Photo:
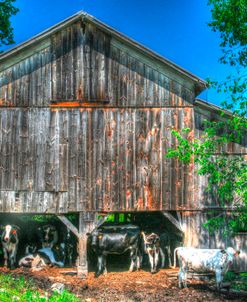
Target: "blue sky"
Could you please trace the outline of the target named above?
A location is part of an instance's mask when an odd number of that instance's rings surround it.
[[[218,63],[220,54],[218,35],[210,31],[207,22],[210,21],[210,11],[206,0],[106,0],[37,0],[33,1],[27,0],[17,0],[16,5],[21,11],[11,19],[14,30],[16,44],[18,44],[75,13],[81,10],[85,11],[130,37],[198,76],[204,79],[208,77],[212,79],[222,79],[228,72],[228,68]],[[214,91],[210,90],[203,93],[201,97],[210,102],[217,104],[222,100],[222,96],[217,95]]]

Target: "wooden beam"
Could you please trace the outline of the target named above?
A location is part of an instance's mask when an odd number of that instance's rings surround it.
[[[96,223],[95,229],[98,228],[105,222],[109,215],[107,215],[109,214],[105,215],[99,219]]]
[[[174,225],[177,229],[183,233],[184,233],[184,230],[182,228],[180,223],[179,222],[174,216],[167,212],[162,212],[163,215]]]
[[[58,219],[63,222],[72,233],[78,238],[79,238],[79,232],[77,228],[70,222],[66,216],[62,215],[57,215]]]
[[[78,250],[78,262],[77,273],[78,277],[83,278],[87,278],[88,272],[87,251],[87,241],[88,237],[87,234],[92,232],[97,226],[98,224],[96,223],[97,215],[95,212],[80,212],[79,215],[79,229]]]
[[[97,213],[93,212],[80,212],[79,215],[79,228],[78,249],[78,262],[77,273],[78,277],[85,278],[87,277],[88,273],[87,251],[87,245],[88,233],[92,233],[93,231],[99,227],[104,223],[108,216],[109,215],[106,215],[97,220]]]

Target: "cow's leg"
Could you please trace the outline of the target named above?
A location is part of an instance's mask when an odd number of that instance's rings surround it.
[[[151,273],[154,273],[154,255],[151,254],[151,252],[148,252],[149,260],[151,268]]]
[[[158,248],[159,249],[155,249],[154,260],[154,272],[157,272],[158,268],[159,257],[159,253],[160,249]]]
[[[107,271],[106,262],[106,257],[108,256],[104,255],[103,256],[103,263],[104,269],[103,274],[106,275],[107,275]]]
[[[168,266],[171,267],[172,267],[171,256],[171,251],[170,246],[165,246],[165,249],[163,250],[165,250],[168,261]]]
[[[161,262],[161,268],[164,268],[165,266],[165,255],[162,249],[163,248],[160,248],[160,252]]]
[[[68,259],[68,264],[70,268],[72,265],[72,252],[69,252]]]
[[[172,267],[171,254],[171,248],[169,244],[167,247],[167,251],[168,263],[169,267]]]
[[[10,259],[10,268],[13,269],[15,268],[15,265],[14,256],[11,252]]]
[[[130,247],[130,252],[131,264],[129,270],[129,272],[133,272],[134,268],[137,267],[137,249],[133,247]]]
[[[183,283],[184,281],[184,287],[187,288],[187,280],[188,272],[188,268],[187,264],[185,264],[183,269],[184,273],[184,278]]]
[[[221,269],[217,269],[215,272],[216,278],[217,289],[220,290],[223,278],[222,275],[222,271]]]
[[[4,248],[3,247],[4,257],[4,266],[7,267],[8,265],[8,253],[6,249]]]
[[[179,284],[179,288],[182,288],[183,287],[183,283],[184,273],[182,268],[181,266],[178,274]]]
[[[137,270],[140,270],[142,263],[142,255],[140,251],[138,251],[137,260]]]
[[[178,276],[179,282],[179,288],[182,288],[184,284],[184,287],[187,287],[187,271],[188,271],[186,262],[180,259],[179,260],[179,266],[180,268]]]
[[[10,262],[10,268],[13,269],[15,268],[16,258],[17,250],[17,246],[15,246],[12,251],[11,251],[9,256]]]
[[[97,277],[103,273],[104,269],[104,256],[102,255],[98,255],[97,270],[96,274],[94,275]]]

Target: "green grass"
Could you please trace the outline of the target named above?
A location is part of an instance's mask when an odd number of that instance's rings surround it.
[[[13,301],[25,302],[79,302],[79,299],[74,295],[65,290],[60,294],[54,293],[48,297],[48,296],[44,294],[40,294],[37,289],[32,282],[23,278],[24,277],[15,278],[9,274],[7,275],[0,275],[0,302],[15,302]]]

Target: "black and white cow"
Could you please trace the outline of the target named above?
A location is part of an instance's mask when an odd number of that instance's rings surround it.
[[[73,263],[73,260],[76,256],[76,254],[77,240],[74,234],[67,228],[66,229],[64,232],[63,241],[59,244],[63,257],[63,262],[65,266],[67,266],[71,267]]]
[[[25,255],[29,255],[34,253],[37,252],[38,248],[37,244],[35,243],[30,242],[32,243],[27,243],[25,246]]]
[[[235,257],[239,255],[240,252],[230,247],[226,249],[202,249],[183,247],[177,247],[174,252],[174,267],[176,267],[176,255],[177,253],[180,268],[178,276],[179,280],[179,286],[181,289],[183,284],[187,288],[187,274],[189,271],[194,272],[213,272],[215,273],[217,288],[220,289],[224,274],[228,271],[230,265]]]
[[[38,250],[38,254],[43,257],[47,259],[49,263],[49,264],[61,267],[64,267],[64,264],[62,260],[62,255],[60,245],[57,245],[52,248],[43,248]]]
[[[26,255],[22,258],[19,261],[19,265],[20,267],[33,268],[37,266],[36,268],[42,268],[48,265],[56,266],[60,267],[64,267],[64,264],[62,260],[62,255],[61,250],[59,245],[57,245],[52,248],[47,247],[45,248],[40,249],[35,253]]]
[[[13,269],[15,265],[16,261],[16,257],[18,248],[19,240],[18,231],[19,233],[19,227],[14,225],[7,225],[3,227],[2,228],[1,241],[3,249],[4,257],[4,266],[8,267],[8,261],[11,269]]]
[[[169,267],[172,267],[172,260],[173,252],[179,245],[180,247],[183,242],[183,238],[182,234],[178,233],[175,234],[171,232],[165,231],[160,234],[160,247],[165,259],[166,259],[166,263],[164,262],[161,267],[165,267],[166,264]]]
[[[108,254],[122,254],[129,250],[130,252],[131,264],[129,270],[131,273],[135,268],[140,270],[141,262],[141,256],[140,249],[141,239],[141,235],[139,227],[134,225],[130,224],[126,225],[107,227],[102,227],[93,231],[90,235],[91,235],[91,244],[92,248],[96,254],[97,258],[97,268],[96,277],[103,273],[107,274],[106,263],[106,258]]]
[[[161,267],[164,267],[165,263],[165,257],[163,252],[160,246],[160,236],[155,233],[147,234],[146,235],[143,231],[142,234],[144,242],[144,251],[147,255],[148,254],[150,266],[151,268],[151,273],[156,273],[158,270],[159,258],[161,261]]]
[[[42,248],[53,248],[58,242],[58,232],[57,228],[53,225],[49,224],[45,225],[44,225],[38,228],[38,236],[41,243]]]

